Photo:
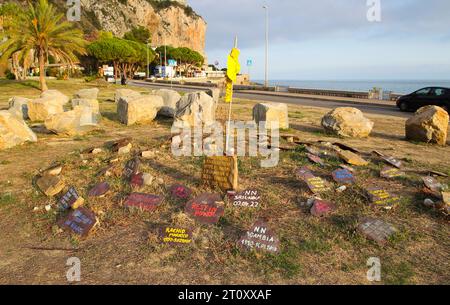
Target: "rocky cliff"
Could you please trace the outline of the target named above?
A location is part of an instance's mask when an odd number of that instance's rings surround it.
[[[83,24],[89,23],[94,28],[109,31],[120,37],[134,26],[143,26],[148,28],[152,35],[152,44],[156,46],[165,44],[177,47],[188,47],[204,54],[206,29],[206,22],[189,7],[184,0],[174,1],[140,0],[81,0]]]
[[[155,46],[166,44],[176,47],[188,47],[197,51],[204,55],[206,29],[207,25],[203,18],[196,13],[188,4],[186,0],[81,0],[81,21],[76,24],[87,34],[100,30],[110,31],[117,36],[121,37],[134,26],[143,26],[148,28],[152,35],[152,44]],[[62,12],[66,13],[68,9],[67,0],[48,0],[52,3]],[[26,0],[0,0],[0,5],[7,2],[14,2],[19,3],[24,6],[28,4]]]

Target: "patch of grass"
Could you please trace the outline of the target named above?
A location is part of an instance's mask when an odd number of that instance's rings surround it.
[[[411,265],[407,262],[393,263],[389,263],[384,265],[382,261],[382,276],[384,280],[385,284],[394,285],[405,285],[412,284],[412,279],[414,275],[414,272]]]
[[[17,201],[16,197],[12,194],[11,193],[7,193],[5,194],[1,194],[0,197],[0,207],[6,206],[11,204],[17,202]]]
[[[279,254],[275,255],[266,255],[265,259],[261,260],[260,266],[265,273],[271,274],[275,270],[281,273],[282,276],[287,279],[290,279],[296,276],[300,273],[302,269],[299,260],[301,256],[301,249],[287,240],[280,241],[284,246]]]

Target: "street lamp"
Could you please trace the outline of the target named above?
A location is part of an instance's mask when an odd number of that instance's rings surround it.
[[[268,87],[269,85],[268,74],[269,58],[268,60],[269,52],[269,8],[266,4],[262,7],[266,10],[266,27],[265,32],[266,30],[265,37],[266,42],[265,51],[265,87]]]

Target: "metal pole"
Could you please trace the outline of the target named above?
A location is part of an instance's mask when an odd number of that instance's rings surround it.
[[[150,75],[149,66],[149,44],[147,40],[147,70],[146,68],[147,75],[147,79],[148,79]]]
[[[266,5],[262,7],[266,10],[266,29],[265,38],[266,42],[265,51],[265,87],[268,87],[269,85],[268,69],[269,65],[269,58],[268,60],[269,52],[269,7]]]

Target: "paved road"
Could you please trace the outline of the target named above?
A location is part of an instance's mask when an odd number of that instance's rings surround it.
[[[413,114],[400,112],[394,105],[382,105],[376,104],[372,105],[363,103],[348,102],[342,101],[337,101],[310,99],[298,97],[272,96],[262,94],[248,93],[243,93],[237,92],[234,97],[238,98],[259,101],[266,101],[284,103],[331,109],[338,107],[352,107],[357,108],[366,113],[399,117],[408,118]],[[130,84],[151,89],[170,88],[170,86],[151,83],[147,83],[138,81],[131,81]],[[195,88],[188,88],[174,85],[171,87],[175,90],[186,92],[192,92],[200,90],[207,90],[204,88],[199,87]]]

